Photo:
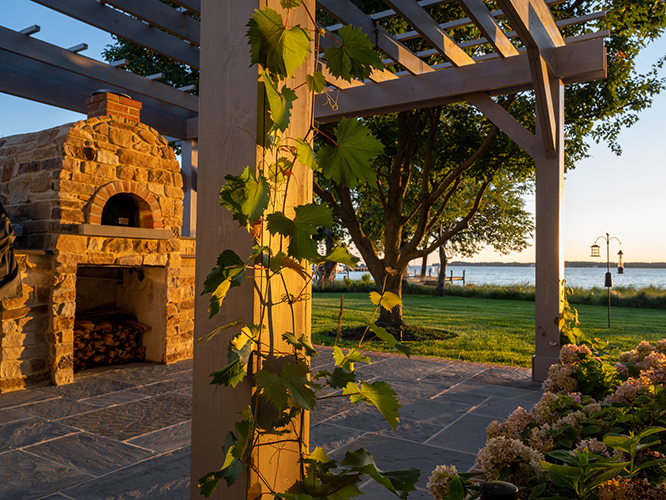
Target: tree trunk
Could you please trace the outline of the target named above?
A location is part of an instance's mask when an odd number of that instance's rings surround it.
[[[403,318],[401,305],[396,305],[391,311],[381,308],[379,317],[377,324],[384,327],[401,328],[405,325]],[[384,275],[381,280],[377,281],[378,290],[381,294],[381,287],[384,282],[384,279],[386,279],[384,290],[394,293],[401,297],[402,297],[402,285],[403,277],[401,272],[393,275],[389,274]]]
[[[427,269],[427,264],[428,256],[426,255],[422,257],[421,272],[421,277],[426,277]]]
[[[323,271],[320,284],[323,286],[330,286],[335,282],[336,274],[337,263],[333,262],[325,262],[322,267]],[[326,253],[327,255],[332,251],[334,243],[333,238],[333,233],[329,229],[325,228],[326,240],[325,239],[326,247]]]
[[[435,292],[435,296],[442,297],[446,296],[445,287],[445,283],[447,268],[447,263],[448,261],[446,251],[446,244],[442,244],[439,248],[439,254],[440,262],[437,287]]]

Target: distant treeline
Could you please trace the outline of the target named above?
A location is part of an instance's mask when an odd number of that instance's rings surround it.
[[[447,264],[450,266],[457,266],[474,267],[478,266],[493,267],[534,267],[534,263],[527,263],[513,262],[509,263],[501,262],[472,262],[454,261]],[[599,261],[565,261],[565,267],[578,268],[586,268],[605,267],[605,264]],[[666,262],[630,262],[625,264],[625,268],[666,268]],[[611,263],[612,268],[616,268],[616,263]]]

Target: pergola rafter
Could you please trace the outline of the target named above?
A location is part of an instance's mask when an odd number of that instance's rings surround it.
[[[437,23],[427,9],[453,0],[384,0],[388,9],[372,13],[364,12],[348,0],[303,0],[311,13],[318,6],[340,23],[326,28],[332,36],[323,38],[317,58],[303,66],[322,67],[330,95],[311,98],[304,94],[295,104],[292,123],[309,124],[314,109],[315,121],[326,122],[457,102],[470,102],[536,161],[536,342],[532,376],[543,381],[551,364],[558,362],[560,332],[554,321],[562,312],[563,258],[560,241],[564,164],[564,84],[605,78],[606,72],[605,31],[564,39],[558,28],[594,21],[604,16],[603,12],[555,21],[548,7],[565,0],[495,0],[500,9],[491,11],[483,0],[457,0],[468,17]],[[183,153],[186,192],[185,212],[194,225],[194,212],[201,214],[197,242],[197,281],[198,285],[216,258],[228,245],[245,249],[250,239],[216,211],[219,190],[230,165],[249,165],[256,161],[256,145],[247,132],[257,129],[257,68],[248,68],[248,49],[243,36],[248,18],[261,4],[280,10],[279,0],[246,0],[233,2],[216,0],[173,0],[178,9],[154,0],[32,0],[40,4],[201,71],[201,98],[124,70],[121,65],[106,64],[0,27],[0,91],[83,113],[85,99],[100,87],[132,94],[143,102],[142,120],[165,135],[184,140]],[[225,430],[220,421],[233,425],[236,410],[243,410],[252,397],[249,389],[234,397],[232,405],[222,404],[207,391],[206,378],[226,353],[226,348],[200,346],[195,371],[193,443],[193,498],[197,497],[196,480],[219,461]],[[320,65],[326,43],[335,43],[335,32],[348,23],[363,31],[394,68],[374,72],[367,81],[346,82],[333,76]],[[535,134],[528,130],[493,100],[494,96],[534,90],[538,125]],[[222,313],[217,320],[231,322],[241,316],[252,317],[254,300],[250,289],[239,299],[228,299],[230,313]],[[195,335],[198,339],[214,328],[204,301],[197,303]],[[412,27],[394,35],[382,27],[383,20],[399,15]],[[289,19],[316,31],[303,7]],[[478,29],[474,39],[461,40],[453,30],[472,25]],[[308,174],[303,174],[301,198],[305,204],[312,193]],[[412,40],[423,39],[428,47],[412,52]],[[297,319],[306,331],[309,327],[309,317],[306,311]],[[228,493],[234,498],[246,498],[237,487]],[[200,180],[197,206],[196,179],[197,165]],[[191,18],[184,10],[201,16],[201,21]],[[429,56],[438,55],[437,64],[429,64]],[[229,239],[222,244],[218,235]]]

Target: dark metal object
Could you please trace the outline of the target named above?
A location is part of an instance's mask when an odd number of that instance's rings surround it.
[[[2,204],[0,202],[0,301],[22,297],[23,293],[21,278],[19,268],[13,253],[13,245],[16,238],[12,225]]]
[[[610,271],[610,254],[609,250],[610,240],[615,239],[621,245],[621,241],[616,237],[611,237],[608,232],[605,237],[599,236],[591,247],[591,257],[599,257],[599,246],[596,242],[600,239],[604,239],[607,244],[607,271],[605,275],[605,282],[604,286],[608,289],[608,329],[611,325],[611,289],[613,285],[612,275]],[[620,249],[618,253],[619,258],[618,265],[618,274],[624,274],[624,269],[622,259],[623,253]]]
[[[481,500],[518,500],[518,487],[509,482],[501,481],[488,481],[482,485],[482,491]]]

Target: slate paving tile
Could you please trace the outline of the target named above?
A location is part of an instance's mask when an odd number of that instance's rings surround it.
[[[535,391],[518,388],[496,385],[465,382],[453,387],[446,391],[447,395],[456,394],[468,394],[482,396],[487,396],[509,398],[516,397],[531,401],[535,403],[541,399],[542,395],[542,391]]]
[[[173,378],[178,374],[184,373],[192,370],[193,366],[192,360],[185,360],[176,363],[167,365],[155,363],[139,363],[126,365],[121,368],[116,368],[107,370],[100,373],[101,377],[108,379],[131,382],[140,385],[163,381],[167,379]]]
[[[0,425],[12,422],[34,418],[34,415],[12,408],[13,409],[0,410]]]
[[[332,398],[330,399],[323,399],[318,401],[316,410],[311,413],[310,419],[311,425],[321,422],[335,415],[339,414],[352,408],[352,406],[348,398]]]
[[[534,405],[534,402],[520,398],[515,397],[513,398],[492,398],[488,401],[476,407],[470,414],[489,416],[497,420],[504,420],[515,410],[519,407],[522,407],[527,410],[531,410]]]
[[[87,377],[77,380],[75,379],[75,383],[59,386],[46,386],[35,389],[49,396],[59,396],[78,401],[79,400],[86,399],[91,397],[129,389],[135,387],[137,384],[112,380],[107,380],[100,377]]]
[[[496,419],[489,417],[471,414],[467,414],[430,439],[427,444],[434,446],[438,446],[452,450],[470,453],[476,456],[478,450],[485,446],[486,436],[485,430],[490,423]]]
[[[0,455],[0,497],[4,500],[31,500],[40,498],[88,480],[91,476],[60,464],[55,463],[19,450],[16,450]],[[60,499],[57,495],[49,498]]]
[[[175,378],[167,381],[154,383],[149,385],[140,386],[132,390],[135,392],[147,395],[157,395],[176,391],[191,392],[192,388],[192,380],[185,378]]]
[[[0,452],[21,448],[74,433],[78,432],[77,430],[57,422],[51,422],[38,418],[8,423],[0,426]]]
[[[471,378],[468,382],[497,385],[501,385],[536,391],[541,391],[541,382],[537,382],[532,380],[530,371],[516,370],[496,369],[492,368],[484,372]]]
[[[87,412],[96,409],[95,406],[76,401],[71,400],[64,398],[59,398],[22,406],[20,410],[41,417],[48,420],[56,420],[70,416]]]
[[[394,494],[375,481],[370,481],[360,487],[363,492],[362,500],[386,500],[390,498],[396,498]],[[414,491],[408,492],[408,500],[433,500],[433,497],[425,490],[421,488],[418,488]],[[428,478],[430,475],[430,471],[421,471],[421,475],[427,474]]]
[[[451,386],[431,382],[424,380],[415,381],[403,380],[397,380],[389,377],[380,379],[389,384],[397,394],[402,405],[402,399],[408,398],[413,399],[417,398],[424,399],[428,399],[441,393]]]
[[[89,432],[122,441],[130,439],[146,433],[186,421],[191,419],[191,398],[186,395],[173,393],[135,401],[124,404],[96,410],[86,414],[66,418],[60,422]]]
[[[45,394],[37,390],[29,389],[18,391],[8,393],[0,394],[0,409],[7,409],[38,401],[43,401],[48,399],[52,399],[57,396]]]
[[[415,360],[404,357],[389,357],[373,361],[372,364],[356,363],[355,368],[359,374],[358,378],[365,380],[378,377],[382,380],[389,378],[395,380],[414,380],[429,376],[440,372],[444,367],[440,364],[427,361]]]
[[[438,365],[444,368],[435,373],[427,375],[421,379],[423,380],[440,383],[450,386],[460,383],[471,378],[479,375],[488,370],[488,367],[471,363],[452,363],[450,364]]]
[[[438,464],[455,465],[458,471],[467,471],[475,464],[475,454],[466,453],[452,450],[447,450],[437,447],[376,434],[368,433],[349,443],[345,448],[349,450],[355,450],[359,448],[365,448],[373,455],[378,468],[385,471],[414,467],[420,470],[421,474],[417,485],[424,488],[431,472]],[[331,454],[330,458],[340,461],[344,456],[345,450],[341,449]],[[383,498],[390,498],[391,494],[387,492]]]
[[[345,446],[365,432],[360,430],[337,426],[325,423],[310,426],[310,451],[317,447],[321,447],[328,454],[342,447],[347,447]]]
[[[120,468],[145,459],[154,454],[153,452],[135,447],[106,438],[86,433],[79,433],[74,435],[64,437],[26,448],[26,451],[94,476],[99,476]]]
[[[156,500],[181,500],[189,498],[190,478],[190,447],[173,452],[158,456],[80,485],[61,491],[66,497],[76,500]]]
[[[188,421],[146,434],[127,441],[127,443],[163,453],[175,450],[190,445],[191,441],[191,432],[192,422]]]
[[[446,400],[417,399],[399,409],[401,417],[412,420],[436,421],[439,419],[450,418],[451,415],[457,415],[458,417],[466,413],[473,406],[469,404],[463,404]]]
[[[132,390],[128,390],[124,391],[120,391],[102,395],[80,400],[80,402],[95,406],[96,407],[108,407],[126,403],[137,400],[147,398],[148,395],[139,393]]]

